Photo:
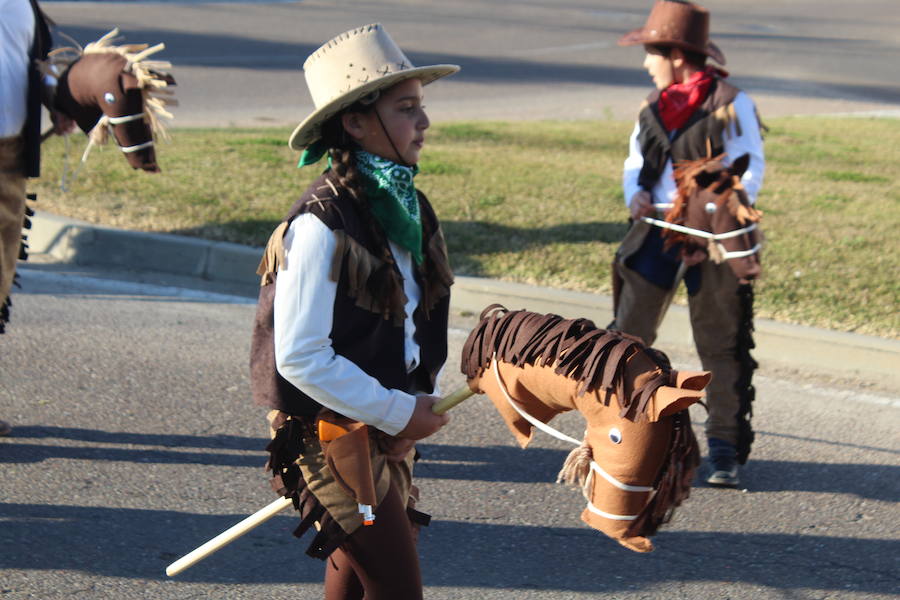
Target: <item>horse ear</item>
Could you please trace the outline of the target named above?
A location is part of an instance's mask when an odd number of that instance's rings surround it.
[[[734,175],[741,177],[747,169],[749,167],[750,157],[749,153],[745,153],[733,161],[732,165],[730,166],[729,171]]]
[[[712,373],[705,371],[678,371],[676,375],[676,387],[686,389],[697,391],[703,390],[709,383],[712,377]]]
[[[657,422],[662,418],[674,414],[683,410],[702,399],[704,395],[702,391],[698,390],[683,389],[666,386],[660,386],[653,395],[649,409],[647,413],[648,417],[651,422]]]
[[[718,172],[702,170],[694,176],[694,178],[700,188],[707,188],[719,179]]]

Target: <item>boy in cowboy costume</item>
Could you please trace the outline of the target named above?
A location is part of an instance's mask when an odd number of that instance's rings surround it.
[[[40,156],[42,104],[47,103],[51,95],[48,83],[41,75],[36,61],[46,59],[52,44],[49,21],[40,8],[36,0],[0,0],[0,14],[4,23],[0,28],[0,138],[0,335],[9,319],[11,303],[9,295],[15,280],[16,261],[24,256],[27,246],[23,243],[22,226],[28,226],[26,200],[26,179],[40,175]],[[50,117],[54,124],[54,132],[62,134],[71,130],[75,124],[67,117],[53,110]],[[0,420],[0,435],[8,435],[13,430],[8,423]]]
[[[657,0],[644,26],[621,37],[619,45],[643,45],[646,52],[644,64],[656,87],[643,104],[629,143],[629,155],[624,164],[623,189],[632,224],[616,255],[614,267],[615,317],[611,327],[640,337],[651,346],[682,275],[687,286],[693,335],[703,368],[714,374],[707,392],[708,415],[706,429],[709,451],[708,484],[719,486],[738,486],[738,465],[746,462],[753,436],[748,419],[754,391],[750,381],[756,364],[748,353],[752,345],[752,289],[749,282],[738,280],[726,263],[716,264],[701,254],[681,257],[680,246],[664,251],[659,229],[641,221],[641,217],[657,217],[666,211],[658,206],[672,203],[676,195],[672,163],[725,154],[727,163],[747,153],[751,162],[741,180],[751,202],[755,202],[763,179],[764,159],[760,125],[754,104],[748,95],[726,81],[727,71],[706,64],[708,59],[724,66],[726,57],[709,38],[709,12],[701,6],[680,0]],[[725,128],[714,120],[727,119]]]
[[[270,238],[259,272],[263,277],[251,351],[251,380],[255,402],[268,407],[273,440],[269,447],[273,486],[281,496],[292,497],[302,519],[295,535],[317,528],[307,554],[326,560],[325,599],[421,600],[422,587],[415,541],[417,528],[429,518],[413,508],[418,493],[411,480],[415,441],[437,432],[449,419],[431,412],[438,395],[437,379],[447,355],[447,329],[452,278],[440,226],[431,205],[413,182],[429,122],[423,106],[423,86],[460,69],[454,65],[414,66],[378,23],[345,32],[323,45],[305,61],[304,72],[316,109],[292,132],[290,147],[302,152],[300,166],[313,165],[327,155],[328,167],[308,188]]]

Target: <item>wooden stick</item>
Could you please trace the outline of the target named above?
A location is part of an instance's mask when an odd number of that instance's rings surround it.
[[[251,515],[171,564],[166,569],[166,575],[174,576],[215,552],[276,515],[293,504],[291,498],[280,497],[262,509]]]
[[[463,386],[437,402],[433,405],[432,410],[436,414],[441,415],[445,413],[450,409],[454,407],[474,394],[474,392],[466,385]]]
[[[291,498],[281,497],[271,503],[205,543],[169,565],[166,569],[167,576],[175,576],[268,520],[285,509],[293,505]],[[467,385],[435,403],[432,411],[437,414],[443,414],[474,394]]]

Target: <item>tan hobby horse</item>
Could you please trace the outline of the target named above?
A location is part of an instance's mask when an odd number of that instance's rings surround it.
[[[468,337],[462,352],[462,370],[472,391],[488,395],[522,448],[531,441],[534,427],[546,428],[544,424],[563,411],[578,410],[587,422],[583,442],[557,434],[578,446],[568,457],[558,480],[581,484],[588,502],[581,519],[633,551],[648,552],[654,548],[648,537],[671,518],[674,508],[688,497],[700,454],[686,408],[700,400],[711,375],[706,372],[679,372],[672,369],[665,355],[620,332],[602,330],[586,319],[567,320],[557,315],[508,310],[494,304],[483,311],[481,320]]]

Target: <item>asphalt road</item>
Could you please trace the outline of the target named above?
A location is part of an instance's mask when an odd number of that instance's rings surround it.
[[[0,363],[0,416],[15,423],[14,437],[0,439],[0,476],[3,482],[0,510],[0,598],[61,599],[318,598],[323,565],[302,555],[306,543],[290,536],[296,518],[281,515],[174,579],[164,575],[166,565],[273,499],[263,472],[264,411],[249,403],[247,356],[253,306],[250,300],[207,292],[64,275],[32,265],[21,270],[26,290],[15,296],[15,323],[3,337]],[[435,517],[420,541],[427,598],[434,599],[751,599],[895,598],[899,588],[900,398],[763,375],[758,381],[755,425],[759,437],[752,460],[743,473],[747,490],[718,490],[699,485],[671,523],[654,538],[658,550],[648,555],[634,554],[580,523],[581,493],[552,483],[569,448],[543,435],[528,449],[520,451],[486,399],[475,397],[454,410],[450,425],[423,445],[417,476],[423,492],[423,508]],[[455,315],[450,354],[457,357],[472,320]],[[556,425],[577,438],[582,427],[578,415],[566,415]],[[462,382],[452,358],[443,385],[449,390]],[[691,367],[690,358],[676,357],[676,366]]]
[[[249,403],[247,357],[253,302],[219,293],[186,289],[170,278],[162,286],[67,276],[37,264],[21,267],[25,289],[15,294],[14,323],[0,340],[0,417],[15,423],[14,437],[0,439],[0,598],[74,599],[319,598],[322,565],[302,555],[306,542],[291,538],[295,518],[281,515],[173,580],[164,575],[166,565],[273,499],[263,473],[264,412]],[[542,436],[527,450],[519,450],[485,399],[474,398],[456,409],[449,427],[423,445],[418,477],[433,524],[420,541],[428,599],[742,599],[895,598],[900,585],[900,438],[900,394],[831,385],[763,370],[758,378],[757,445],[745,473],[746,491],[697,488],[656,540],[657,552],[635,555],[580,523],[581,493],[552,483],[569,448]],[[272,4],[221,4],[44,2],[65,32],[84,44],[118,24],[131,42],[165,42],[180,86],[176,125],[292,125],[310,109],[298,65],[325,38],[361,23],[382,21],[416,62],[458,62],[464,71],[435,85],[427,100],[433,120],[512,118],[631,118],[648,85],[638,50],[615,47],[619,33],[640,25],[648,4],[605,1],[487,2],[450,0],[432,3],[388,1],[379,2],[321,1]],[[749,90],[765,115],[897,110],[898,7],[895,1],[829,2],[760,0],[751,4],[710,1],[716,34],[739,84]],[[472,320],[454,315],[451,356],[457,355]],[[557,425],[575,437],[582,428],[577,415],[567,415]],[[451,360],[444,385],[450,390],[462,381]],[[674,357],[678,367],[695,367],[687,354]]]
[[[640,48],[617,47],[618,36],[642,24],[652,3],[615,0],[554,0],[509,2],[476,0],[417,1],[413,0],[312,0],[280,3],[62,2],[44,1],[46,10],[69,36],[85,45],[118,25],[128,42],[166,43],[166,51],[156,56],[172,61],[180,104],[173,126],[294,125],[312,109],[300,68],[307,55],[332,36],[365,23],[381,21],[416,64],[453,62],[462,66],[461,73],[430,86],[426,101],[434,122],[462,119],[520,119],[633,118],[650,85]],[[870,111],[900,114],[900,86],[898,78],[900,7],[895,0],[758,0],[752,3],[712,0],[704,3],[713,12],[713,38],[726,54],[734,82],[752,94],[763,118],[786,115]]]

